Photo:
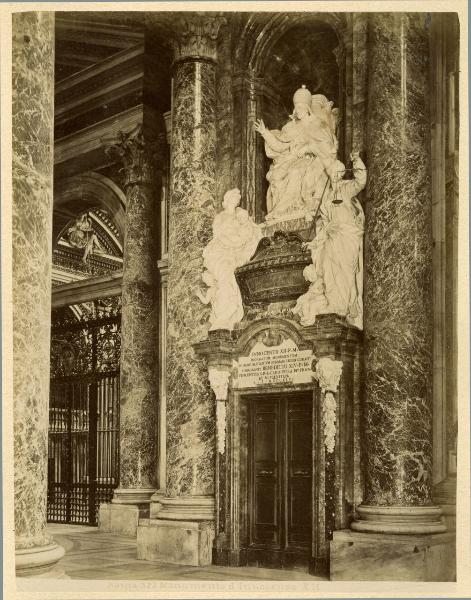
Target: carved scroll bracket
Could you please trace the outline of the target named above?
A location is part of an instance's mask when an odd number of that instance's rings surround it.
[[[322,391],[323,407],[323,418],[324,442],[328,453],[332,453],[335,447],[336,429],[336,400],[334,395],[338,389],[343,365],[342,361],[335,361],[327,357],[323,357],[317,362],[314,376],[317,380]]]
[[[218,452],[224,454],[225,450],[226,434],[226,402],[228,390],[228,386],[230,374],[230,370],[225,369],[223,370],[209,366],[208,371],[209,381],[212,389],[216,397],[216,419]]]

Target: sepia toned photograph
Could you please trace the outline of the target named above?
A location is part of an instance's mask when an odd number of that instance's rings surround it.
[[[459,251],[467,242],[467,109],[467,14],[462,2],[449,2],[445,12],[421,3],[403,10],[348,3],[330,13],[327,4],[231,3],[149,5],[135,10],[131,4],[13,6],[2,13],[12,54],[2,55],[12,96],[2,98],[11,116],[11,137],[3,140],[12,193],[2,193],[3,323],[12,325],[4,340],[4,464],[4,531],[12,598],[87,598],[84,585],[107,598],[196,597],[195,590],[233,597],[268,590],[272,597],[322,597],[340,581],[347,596],[366,582],[376,582],[377,595],[399,593],[453,595],[469,564],[469,541],[457,556],[457,531],[469,537],[468,255]]]

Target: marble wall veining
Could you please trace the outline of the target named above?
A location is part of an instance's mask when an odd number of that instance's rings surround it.
[[[13,14],[12,72],[13,99],[12,108],[13,152],[12,162],[13,194],[12,212],[13,260],[12,284],[13,288],[13,384],[15,531],[17,549],[49,545],[52,541],[46,530],[49,380],[52,243],[53,163],[54,15],[48,12],[24,12]]]
[[[192,344],[207,337],[209,309],[202,304],[194,293],[195,289],[202,286],[201,275],[203,269],[202,250],[211,238],[216,196],[216,137],[215,114],[216,104],[215,65],[212,61],[189,58],[175,63],[172,133],[172,174],[170,199],[167,354],[167,496],[209,495],[214,492],[215,414],[215,402],[209,386],[206,363],[195,357]]]
[[[431,287],[432,251],[431,218],[428,64],[428,44],[425,16],[417,13],[371,13],[369,17],[368,180],[366,210],[365,260],[365,366],[366,420],[365,437],[367,448],[365,505],[423,505],[431,502],[432,415],[431,411],[432,351]]]
[[[227,34],[219,36],[218,55],[218,63],[216,69],[216,92],[217,112],[216,129],[217,133],[216,146],[217,174],[216,185],[216,194],[217,210],[222,209],[222,199],[225,192],[240,185],[233,167],[234,157],[234,108],[233,85],[231,54],[231,37],[228,30]],[[235,126],[240,128],[240,123]]]
[[[352,96],[351,102],[352,106],[352,148],[364,153],[366,149],[366,134],[367,128],[366,124],[367,84],[368,61],[367,52],[368,16],[366,13],[353,13],[352,18]]]

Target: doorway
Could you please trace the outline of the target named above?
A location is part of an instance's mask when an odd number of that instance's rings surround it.
[[[247,551],[248,564],[261,567],[282,568],[308,568],[312,536],[312,451],[313,447],[312,406],[312,393],[288,393],[249,397],[248,406],[248,521],[249,545]]]

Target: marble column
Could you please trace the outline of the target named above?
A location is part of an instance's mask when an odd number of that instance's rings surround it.
[[[139,517],[148,515],[150,498],[157,488],[158,426],[159,381],[158,372],[158,304],[157,261],[159,236],[157,191],[159,187],[158,150],[160,145],[155,141],[146,139],[139,124],[132,132],[123,134],[120,140],[106,146],[109,154],[118,156],[121,160],[125,176],[126,210],[123,262],[120,383],[120,457],[119,486],[115,491],[111,506],[101,508],[100,521],[104,529],[131,535],[135,535]],[[108,511],[108,522],[104,511]]]
[[[370,13],[369,17],[368,177],[366,211],[365,249],[364,340],[365,366],[364,447],[366,452],[365,471],[365,497],[349,530],[335,532],[331,546],[331,580],[372,580],[452,581],[454,576],[454,541],[442,521],[440,508],[432,503],[432,202],[431,196],[429,54],[426,15],[417,13]]]
[[[169,203],[167,353],[167,497],[160,500],[162,507],[150,528],[140,527],[138,533],[138,552],[142,558],[155,558],[169,562],[187,564],[209,564],[211,560],[211,546],[214,535],[215,399],[209,386],[207,367],[204,360],[195,356],[192,345],[207,336],[208,309],[197,298],[193,290],[199,286],[203,269],[202,250],[211,238],[216,202],[216,41],[222,18],[214,14],[183,13],[175,21],[173,87],[170,199]]]
[[[13,14],[12,67],[12,84],[13,88],[12,121],[13,150],[12,165],[13,200],[12,208],[13,262],[12,280],[13,290],[13,407],[14,429],[14,491],[16,570],[18,575],[37,575],[50,569],[64,555],[64,549],[55,544],[46,529],[48,435],[50,331],[52,246],[53,172],[54,58],[54,15],[49,12],[26,12]]]
[[[365,437],[367,445],[366,470],[366,497],[359,513],[365,519],[353,524],[353,528],[359,530],[376,529],[375,520],[386,521],[389,514],[393,523],[400,513],[403,527],[425,532],[443,530],[437,509],[431,506],[432,457],[432,223],[428,57],[428,38],[422,15],[410,14],[370,14],[369,99],[368,130],[369,183],[367,190],[365,252],[365,387],[366,414]]]
[[[369,17],[368,181],[366,206],[364,307],[365,311],[365,410],[364,441],[366,452],[364,501],[357,509],[359,518],[350,525],[354,533],[342,540],[343,531],[334,538],[331,566],[335,579],[371,579],[446,580],[451,574],[443,553],[451,557],[440,509],[432,503],[432,223],[428,63],[428,36],[424,13],[371,13]],[[342,571],[338,564],[347,556],[362,560],[349,572]]]

